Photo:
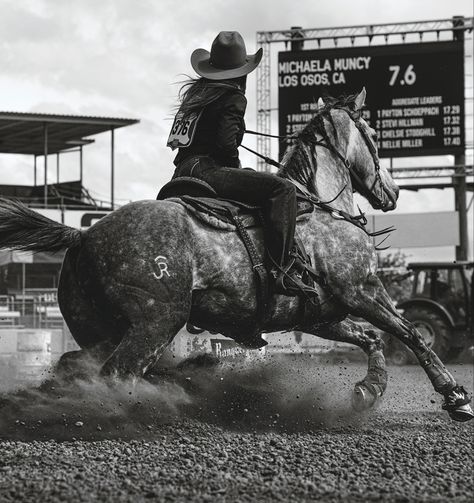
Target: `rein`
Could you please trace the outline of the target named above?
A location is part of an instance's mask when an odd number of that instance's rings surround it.
[[[345,187],[331,200],[325,202],[319,200],[305,188],[302,184],[295,180],[289,179],[302,194],[305,199],[314,205],[327,212],[330,213],[333,218],[349,222],[365,232],[369,237],[375,237],[386,234],[393,231],[394,227],[388,227],[378,231],[370,232],[365,228],[368,222],[363,212],[359,209],[359,215],[352,215],[345,211],[330,206],[330,204],[338,198],[344,189]],[[263,160],[268,164],[272,165],[278,168],[284,168],[284,165],[248,147],[242,145],[240,146]],[[334,150],[320,141],[316,143],[316,145],[325,147],[332,151]],[[342,156],[336,151],[340,159],[346,164],[346,163]],[[288,138],[290,137],[274,136],[278,138]],[[259,135],[260,133],[253,132],[251,133]],[[261,134],[265,136],[271,136],[269,135]]]
[[[297,135],[295,132],[294,134],[285,136],[268,134],[246,129],[244,132],[249,134],[266,137],[281,139],[289,140],[297,137]]]
[[[372,157],[376,174],[374,182],[370,189],[365,189],[363,182],[344,156],[331,144],[327,144],[321,140],[315,142],[315,146],[320,146],[329,150],[340,159],[355,181],[359,192],[371,202],[376,207],[382,207],[384,202],[383,193],[381,198],[375,194],[375,188],[378,181],[381,188],[383,185],[380,174],[380,164],[375,146],[368,136],[360,121],[360,113],[352,113],[344,107],[334,107],[347,113],[349,117],[354,123],[363,138]],[[264,160],[268,164],[272,165],[278,168],[285,168],[282,164],[243,145],[240,145],[245,149]],[[289,135],[285,136],[262,133],[250,130],[245,130],[246,133],[266,137],[288,140],[296,138],[296,134]]]
[[[375,146],[368,136],[360,121],[360,114],[354,114],[345,108],[341,107],[334,107],[346,112],[357,128],[362,136],[372,156],[376,174],[376,178],[370,190],[365,189],[362,181],[344,156],[332,145],[321,140],[315,141],[315,146],[323,147],[329,150],[337,156],[348,170],[355,181],[361,194],[370,201],[381,207],[383,206],[383,199],[378,197],[374,192],[375,187],[377,180],[382,188],[382,183],[380,175],[380,165]],[[379,231],[370,232],[364,227],[368,224],[364,213],[359,209],[360,215],[351,215],[345,211],[334,208],[329,205],[340,196],[345,187],[332,200],[324,202],[319,200],[312,194],[302,184],[295,180],[289,179],[310,203],[331,214],[333,218],[347,221],[351,223],[362,230],[368,235],[372,237],[386,234],[394,230],[393,227],[388,227]],[[266,163],[282,170],[285,166],[271,158],[263,155],[256,151],[244,145],[240,145],[245,149],[260,158]],[[267,137],[287,140],[296,138],[295,134],[284,136],[261,133],[247,129],[245,132],[250,134]]]

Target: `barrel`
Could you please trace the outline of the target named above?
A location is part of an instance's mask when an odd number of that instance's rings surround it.
[[[17,336],[17,380],[23,382],[38,382],[45,378],[44,372],[51,364],[51,332],[44,330],[19,330]]]

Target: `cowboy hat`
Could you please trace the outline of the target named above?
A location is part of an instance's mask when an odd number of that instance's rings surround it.
[[[191,56],[191,64],[196,73],[201,76],[211,80],[221,80],[241,77],[250,73],[257,67],[261,60],[263,51],[261,47],[254,55],[247,55],[245,43],[242,37],[238,32],[232,31],[221,31],[213,42],[210,52],[204,49],[196,49]]]

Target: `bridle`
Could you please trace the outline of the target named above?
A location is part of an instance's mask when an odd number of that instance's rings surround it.
[[[340,153],[334,150],[337,156],[343,161],[350,173],[352,178],[356,183],[358,191],[376,208],[382,208],[385,202],[383,187],[383,184],[380,173],[380,162],[377,153],[376,146],[369,136],[361,121],[361,112],[357,111],[353,112],[343,107],[334,107],[347,113],[363,138],[370,153],[374,164],[375,174],[375,179],[370,189],[366,189],[362,181],[351,165],[348,163],[347,159],[343,158]],[[378,183],[380,188],[381,198],[374,192],[378,181]]]
[[[371,155],[374,164],[375,174],[375,178],[370,190],[366,188],[363,182],[352,166],[348,161],[331,143],[327,143],[324,139],[317,140],[314,145],[326,148],[338,157],[349,172],[351,177],[355,183],[357,190],[376,208],[383,208],[385,201],[383,188],[383,184],[380,173],[380,163],[375,145],[369,136],[361,121],[361,115],[360,111],[353,112],[344,107],[334,107],[331,109],[337,109],[346,112],[362,136]],[[261,158],[267,163],[276,167],[284,169],[284,165],[245,146],[240,145],[245,149],[251,152]],[[295,139],[296,135],[283,136],[266,134],[248,130],[246,130],[246,133],[262,136],[287,140]],[[296,183],[298,188],[308,195],[308,191],[300,184]],[[381,198],[375,193],[377,182],[380,188]]]

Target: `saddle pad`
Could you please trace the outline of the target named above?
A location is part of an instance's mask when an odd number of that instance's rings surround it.
[[[261,220],[258,214],[260,208],[235,201],[223,199],[218,199],[202,197],[182,196],[167,199],[165,200],[176,202],[182,205],[199,220],[203,223],[217,229],[234,231],[236,228],[231,215],[230,210],[237,213],[241,219],[244,227],[249,228],[261,225]],[[308,200],[298,199],[297,221],[304,219],[304,217],[313,211],[313,206]]]

